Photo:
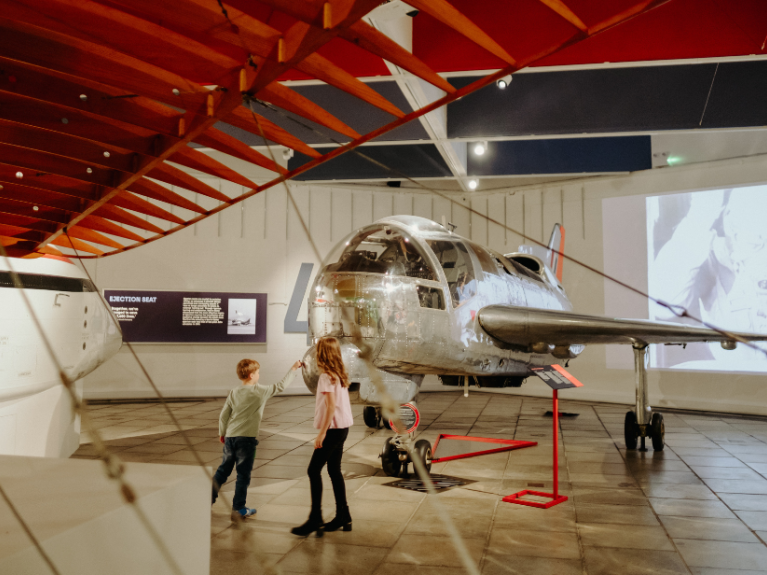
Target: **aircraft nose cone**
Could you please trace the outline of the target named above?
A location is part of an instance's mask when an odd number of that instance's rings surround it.
[[[308,389],[314,394],[316,394],[317,386],[320,373],[317,366],[316,359],[316,346],[312,346],[305,354],[302,360],[304,364],[302,371],[303,380]]]

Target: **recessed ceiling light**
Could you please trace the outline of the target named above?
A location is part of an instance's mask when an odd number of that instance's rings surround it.
[[[474,179],[470,180],[469,179],[468,185],[471,190],[475,190],[478,186],[478,180]]]

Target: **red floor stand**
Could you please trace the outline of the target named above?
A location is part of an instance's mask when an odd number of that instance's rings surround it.
[[[559,490],[558,469],[559,465],[558,458],[558,422],[559,418],[558,403],[558,392],[555,388],[553,391],[553,493],[544,492],[529,490],[524,490],[510,495],[503,498],[503,501],[533,507],[547,509],[568,500],[568,497],[559,494]],[[522,499],[524,497],[529,495],[544,498],[549,498],[551,501],[534,501]]]

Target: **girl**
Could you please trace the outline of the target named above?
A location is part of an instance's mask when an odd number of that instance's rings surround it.
[[[339,342],[336,338],[328,337],[319,340],[316,346],[316,360],[320,375],[317,386],[314,425],[319,431],[314,443],[315,450],[312,456],[308,469],[311,493],[311,513],[306,523],[291,530],[294,535],[307,536],[316,530],[321,537],[323,531],[335,531],[342,527],[344,531],[351,531],[352,521],[347,504],[344,480],[341,470],[341,462],[344,444],[353,421],[348,391],[349,381],[343,362]],[[331,521],[323,525],[321,510],[322,487],[321,470],[327,463],[336,503],[336,517]]]

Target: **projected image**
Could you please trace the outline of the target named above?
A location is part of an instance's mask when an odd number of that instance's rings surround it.
[[[661,300],[687,309],[690,314],[723,329],[767,334],[767,185],[752,187],[681,193],[647,198],[648,278],[649,293]],[[767,355],[741,344],[733,351],[724,350],[718,343],[690,344],[684,351],[671,346],[656,346],[651,355],[651,367],[701,370],[767,372]],[[691,320],[678,318],[671,310],[650,302],[649,319],[700,325]],[[767,350],[765,343],[756,344]]]
[[[228,300],[228,313],[227,334],[255,334],[256,326],[256,299],[235,299],[233,298]]]

